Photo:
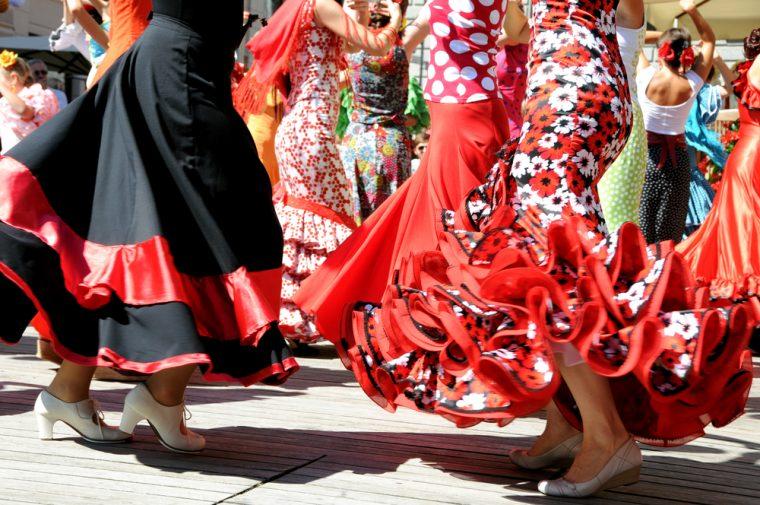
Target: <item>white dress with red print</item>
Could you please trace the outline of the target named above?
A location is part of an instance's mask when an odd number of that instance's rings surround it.
[[[342,45],[340,38],[328,29],[317,25],[312,20],[298,44],[289,68],[292,89],[288,98],[289,109],[277,131],[275,145],[284,197],[275,207],[282,226],[285,240],[283,262],[284,270],[280,327],[288,338],[307,343],[320,339],[312,320],[291,301],[303,280],[316,270],[339,244],[349,236],[354,226],[349,182],[344,171],[335,140],[335,132],[339,110],[339,67]]]
[[[443,103],[470,103],[501,97],[496,83],[495,58],[497,54],[496,41],[500,34],[507,0],[433,0],[429,2],[431,35],[430,61],[424,97],[428,101]]]
[[[34,115],[30,120],[25,120],[13,110],[6,98],[0,98],[0,140],[2,144],[2,155],[56,114],[59,110],[58,101],[52,91],[43,89],[38,83],[23,89],[18,93],[18,97],[34,110]]]

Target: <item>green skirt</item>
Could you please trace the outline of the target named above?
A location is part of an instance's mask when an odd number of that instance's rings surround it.
[[[610,233],[615,231],[624,223],[629,221],[639,225],[639,212],[643,185],[645,180],[647,161],[647,141],[642,112],[639,105],[634,100],[633,104],[634,114],[633,126],[628,142],[616,161],[609,168],[598,183],[598,192],[605,220]]]

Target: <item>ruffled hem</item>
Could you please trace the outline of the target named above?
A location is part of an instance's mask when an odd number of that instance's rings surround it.
[[[341,350],[368,396],[391,412],[398,404],[440,414],[464,427],[485,420],[504,422],[536,411],[554,397],[560,399],[566,416],[579,427],[573,400],[557,394],[562,383],[552,348],[553,343],[571,343],[594,372],[610,379],[621,416],[632,434],[642,441],[656,445],[676,445],[702,435],[706,423],[722,426],[742,413],[753,376],[746,348],[754,317],[745,305],[712,304],[705,290],[696,288],[684,260],[669,247],[647,246],[639,228],[628,222],[607,240],[587,229],[581,217],[569,215],[545,228],[536,211],[517,216],[510,206],[509,169],[512,150],[490,175],[487,184],[473,191],[458,214],[443,212],[443,234],[438,250],[414,254],[402,262],[380,305],[358,304],[345,327],[354,334],[356,346]]]
[[[138,244],[122,245],[103,245],[83,239],[66,224],[51,206],[37,180],[27,167],[8,156],[0,159],[0,220],[12,227],[31,233],[57,253],[66,288],[83,308],[93,310],[106,306],[115,295],[124,305],[143,306],[174,302],[185,303],[192,312],[199,334],[223,340],[238,340],[247,345],[256,345],[261,337],[277,323],[281,283],[281,269],[251,271],[243,267],[233,272],[216,276],[196,277],[179,272],[174,265],[168,242],[163,237],[157,236]]]
[[[697,283],[702,286],[709,286],[709,291],[712,298],[719,299],[738,300],[751,299],[760,294],[760,276],[753,274],[747,274],[739,280],[735,279],[718,278],[712,279],[697,278]]]
[[[163,370],[186,365],[197,365],[202,367],[204,379],[211,382],[237,382],[247,386],[260,382],[274,385],[283,383],[300,368],[295,359],[282,353],[275,340],[269,342],[267,336],[263,335],[256,344],[267,348],[267,352],[262,353],[269,362],[265,367],[257,368],[251,363],[252,372],[242,376],[235,376],[216,369],[214,361],[210,353],[203,352],[179,354],[168,358],[150,362],[130,360],[111,348],[101,347],[95,356],[86,356],[72,350],[60,340],[53,329],[50,316],[39,301],[31,288],[15,271],[0,261],[0,273],[16,285],[34,305],[38,312],[35,322],[46,339],[50,341],[56,354],[66,360],[85,366],[107,367],[144,374],[152,374]],[[213,339],[208,339],[209,345],[225,346],[233,342]],[[6,343],[13,345],[16,341],[0,338]],[[239,343],[244,347],[255,347],[255,345]]]
[[[284,235],[282,302],[280,313],[280,329],[287,338],[305,343],[312,343],[321,339],[321,335],[316,329],[312,318],[298,308],[292,300],[299,289],[302,281],[306,279],[322,265],[329,254],[351,235],[353,229],[341,222],[334,219],[335,213],[318,212],[288,205],[294,201],[286,197],[275,204],[275,209],[280,220]],[[313,206],[314,210],[320,211],[319,207]]]

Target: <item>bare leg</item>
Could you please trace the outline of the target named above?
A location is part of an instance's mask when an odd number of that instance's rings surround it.
[[[618,414],[607,379],[595,374],[585,363],[570,367],[559,364],[563,378],[570,389],[580,410],[583,423],[584,438],[581,450],[564,478],[572,482],[586,482],[596,476],[620,447],[629,439],[629,435]]]
[[[63,401],[69,403],[77,402],[88,399],[91,380],[96,367],[78,365],[72,362],[64,360],[61,364],[53,380],[47,389],[50,394]]]
[[[553,401],[546,406],[546,413],[547,419],[544,431],[535,442],[528,452],[528,456],[540,456],[564,442],[580,433],[567,422]]]
[[[146,384],[149,390],[156,401],[161,404],[168,407],[175,406],[183,403],[185,390],[196,367],[195,365],[186,365],[160,371],[154,374],[147,380]]]

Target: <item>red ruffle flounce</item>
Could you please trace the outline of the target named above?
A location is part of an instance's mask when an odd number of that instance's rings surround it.
[[[109,246],[82,239],[56,214],[35,177],[24,165],[9,157],[0,158],[0,220],[11,226],[31,233],[59,254],[61,269],[67,289],[82,307],[91,310],[106,306],[114,295],[125,305],[143,306],[174,302],[184,303],[191,310],[199,335],[221,340],[238,340],[242,345],[257,346],[262,336],[278,321],[282,275],[281,268],[262,271],[250,271],[242,267],[232,273],[215,276],[195,277],[178,271],[174,264],[168,242],[163,237],[157,236],[137,244]],[[149,373],[167,365],[128,363],[104,350],[102,359],[94,364],[103,365],[113,364],[137,371]],[[209,357],[186,356],[173,359],[173,367],[187,362],[206,363]],[[29,288],[4,268],[2,272],[17,284],[34,300]],[[293,359],[285,367],[293,371],[298,367]],[[78,362],[83,362],[75,356],[64,356]],[[56,350],[65,354],[65,350],[56,345]]]
[[[353,312],[353,334],[357,342],[345,355],[365,391],[380,405],[392,411],[400,404],[442,415],[465,427],[484,420],[504,422],[539,409],[557,394],[561,381],[552,348],[554,343],[571,343],[592,370],[610,379],[622,417],[632,433],[641,440],[656,445],[676,445],[700,436],[706,424],[723,425],[742,413],[752,378],[751,364],[746,346],[753,318],[744,305],[712,306],[705,290],[696,288],[685,262],[671,247],[647,247],[639,228],[629,222],[606,241],[587,229],[579,216],[568,216],[545,229],[535,214],[516,216],[509,203],[508,160],[495,167],[487,184],[473,191],[459,213],[443,213],[439,250],[413,254],[398,269],[395,283],[387,289],[381,306],[360,304]],[[577,424],[570,395],[556,396],[568,417]]]

